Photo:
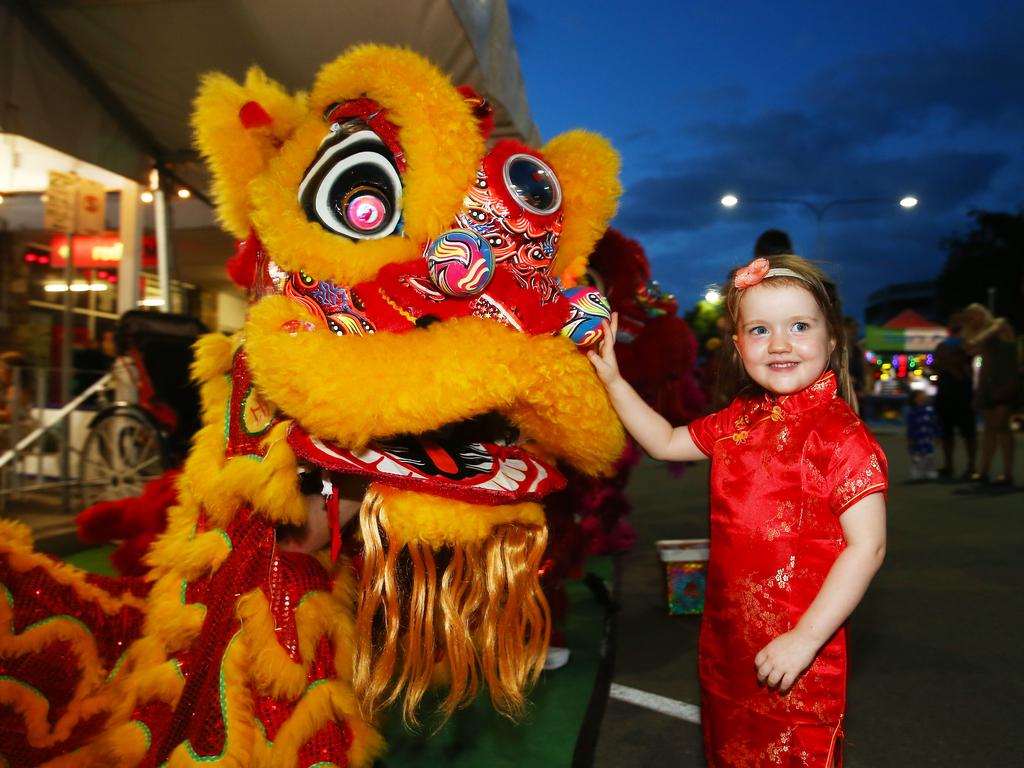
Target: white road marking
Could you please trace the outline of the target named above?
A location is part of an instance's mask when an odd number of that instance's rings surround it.
[[[700,707],[692,704],[675,700],[619,684],[612,683],[609,694],[611,698],[626,702],[696,724],[700,724]]]

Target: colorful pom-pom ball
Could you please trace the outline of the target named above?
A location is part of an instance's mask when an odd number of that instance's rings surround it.
[[[588,347],[600,342],[604,335],[603,322],[611,319],[611,310],[608,300],[595,287],[574,287],[563,292],[570,305],[570,317],[560,332],[581,347]]]
[[[463,298],[479,294],[486,288],[494,274],[495,262],[492,248],[485,240],[469,230],[458,229],[447,232],[436,239],[428,246],[425,253],[430,277],[441,292],[454,298]]]

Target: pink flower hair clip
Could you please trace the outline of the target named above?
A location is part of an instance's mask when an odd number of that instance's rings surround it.
[[[734,277],[733,283],[735,288],[742,290],[756,285],[762,281],[768,273],[771,265],[767,259],[760,257],[755,259],[748,265],[737,270]]]

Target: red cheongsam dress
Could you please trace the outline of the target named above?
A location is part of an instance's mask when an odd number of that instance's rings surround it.
[[[758,684],[754,659],[758,651],[774,638],[794,627],[817,593],[845,543],[839,516],[856,501],[887,488],[886,458],[867,428],[837,393],[835,376],[829,371],[811,386],[791,396],[738,398],[725,409],[692,422],[689,430],[698,448],[711,458],[711,549],[700,643],[700,673],[705,752],[712,768],[766,768],[770,766],[837,766],[846,690],[846,630],[840,627],[787,695]]]

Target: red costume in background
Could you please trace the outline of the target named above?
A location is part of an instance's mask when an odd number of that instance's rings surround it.
[[[839,516],[856,501],[887,487],[886,458],[866,427],[838,394],[834,374],[828,372],[808,388],[791,396],[738,398],[726,409],[694,421],[689,430],[698,448],[711,458],[711,551],[700,645],[700,672],[705,749],[709,765],[718,768],[762,768],[766,766],[831,766],[838,756],[845,702],[847,665],[845,626],[838,630],[787,694],[758,684],[754,659],[758,651],[778,636],[793,628],[815,597],[845,543]]]

